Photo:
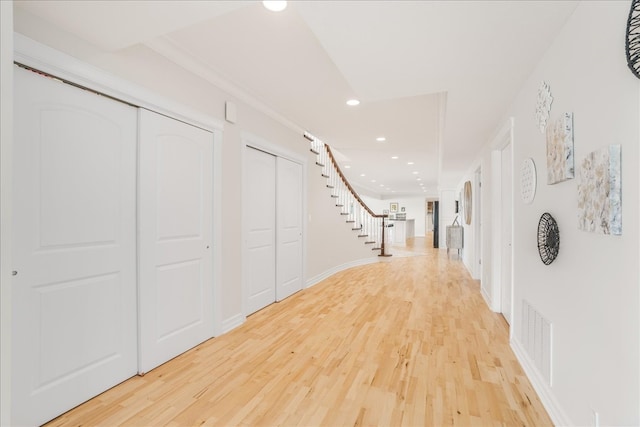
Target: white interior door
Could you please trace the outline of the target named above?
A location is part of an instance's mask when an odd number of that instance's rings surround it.
[[[245,162],[245,188],[246,254],[244,270],[247,297],[246,314],[250,314],[276,301],[276,157],[272,155],[247,146]]]
[[[511,324],[512,300],[512,174],[512,170],[511,143],[502,150],[501,175],[501,198],[502,202],[501,211],[501,235],[502,237],[501,248],[501,312],[509,324]]]
[[[12,425],[39,425],[126,379],[135,375],[137,366],[136,301],[136,109],[126,105],[16,67],[15,72],[15,128],[13,192],[13,259],[15,273],[12,285],[13,326],[12,343]]]
[[[303,288],[303,274],[302,269],[303,263],[302,226],[303,186],[302,165],[286,159],[278,157],[276,162],[277,176],[276,190],[277,196],[277,248],[276,253],[277,257],[276,274],[276,299],[280,301]]]
[[[140,373],[146,372],[213,336],[212,230],[213,190],[213,134],[170,118],[140,108],[139,113],[139,239],[139,265]]]

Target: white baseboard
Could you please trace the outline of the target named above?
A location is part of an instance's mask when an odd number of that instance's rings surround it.
[[[241,325],[245,322],[246,318],[242,313],[239,313],[222,321],[221,328],[221,335],[231,331]]]
[[[528,378],[555,426],[572,426],[574,425],[562,408],[561,404],[557,400],[551,388],[544,379],[538,370],[535,366],[533,361],[528,357],[522,344],[514,337],[510,341],[510,345]]]
[[[308,288],[335,274],[339,272],[353,267],[365,265],[379,262],[385,258],[379,257],[375,257],[362,259],[342,264],[332,268],[307,280],[305,288]]]
[[[482,286],[480,287],[481,295],[490,310],[495,311],[492,303],[491,299],[484,288]]]

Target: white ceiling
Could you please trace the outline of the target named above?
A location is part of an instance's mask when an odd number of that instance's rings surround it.
[[[222,80],[249,99],[272,110],[286,122],[308,131],[336,149],[344,172],[359,190],[389,198],[404,195],[435,194],[438,187],[455,185],[500,123],[512,99],[577,5],[575,1],[292,1],[284,12],[275,13],[265,10],[259,2],[229,1],[19,1],[15,3],[15,27],[18,32],[83,59],[106,53],[116,54],[127,47],[143,44],[188,68],[196,64],[218,83]],[[356,97],[362,103],[356,107],[345,106],[345,100]],[[378,135],[387,137],[386,143],[375,142]]]

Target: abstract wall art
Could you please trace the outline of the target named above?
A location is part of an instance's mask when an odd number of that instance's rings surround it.
[[[574,154],[573,131],[573,113],[563,113],[548,125],[546,131],[547,157],[547,184],[553,184],[574,178]]]
[[[588,154],[580,164],[578,174],[578,226],[580,230],[603,234],[622,235],[621,208],[621,145],[611,145]]]
[[[546,82],[542,81],[540,86],[538,89],[537,99],[535,113],[536,123],[541,133],[544,135],[548,120],[553,100],[553,98],[551,94],[550,87]]]

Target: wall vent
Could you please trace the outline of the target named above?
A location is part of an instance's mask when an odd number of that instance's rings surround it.
[[[534,365],[549,386],[552,386],[552,359],[553,325],[546,319],[527,301],[523,300],[521,341],[529,357],[534,363]]]

